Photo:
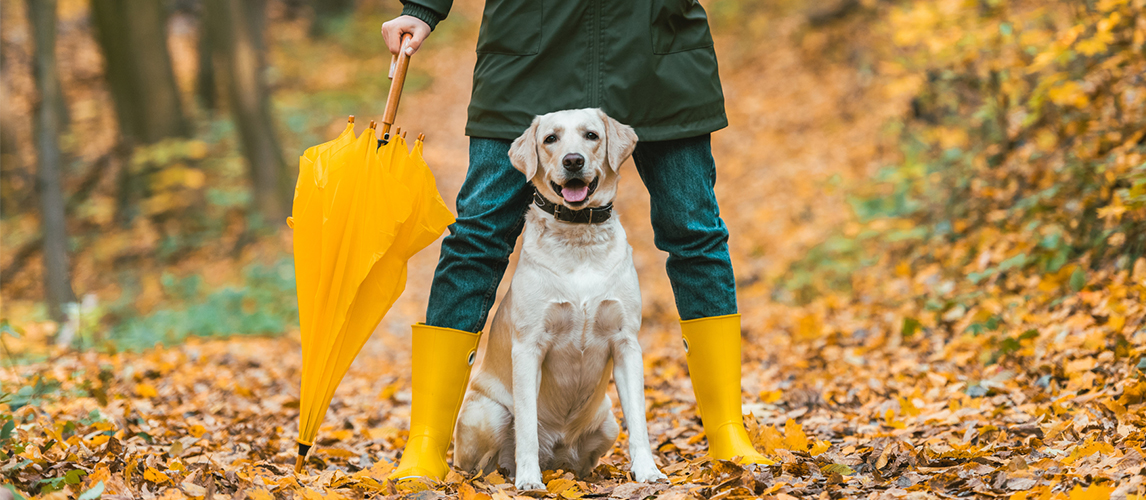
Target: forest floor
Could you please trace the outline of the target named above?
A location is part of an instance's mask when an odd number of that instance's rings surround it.
[[[898,304],[907,290],[931,284],[891,264],[885,282],[803,304],[775,285],[812,246],[853,225],[844,189],[897,157],[885,125],[908,111],[912,79],[872,79],[863,66],[862,44],[851,50],[833,35],[810,31],[802,12],[746,26],[755,34],[751,48],[739,42],[740,33],[717,36],[730,127],[712,135],[722,213],[730,232],[744,324],[743,391],[749,429],[760,450],[777,460],[777,465],[754,469],[704,458],[705,442],[687,372],[671,292],[648,220],[648,196],[630,164],[624,167],[616,206],[633,246],[644,298],[643,342],[650,435],[658,463],[671,479],[667,484],[631,483],[624,433],[590,478],[576,478],[564,471],[545,472],[549,498],[965,498],[1121,498],[1142,494],[1142,414],[1146,388],[1135,356],[1145,343],[1136,291],[1115,294],[1058,287],[1056,306],[1030,312],[1032,328],[1060,333],[1007,350],[1025,363],[982,363],[984,354],[1003,352],[983,337],[943,334],[910,321]],[[0,467],[17,490],[50,498],[92,498],[101,490],[104,498],[511,498],[520,495],[500,473],[476,478],[452,471],[445,481],[407,492],[386,481],[407,437],[409,410],[409,325],[421,319],[437,251],[436,243],[411,260],[409,286],[341,383],[303,474],[294,475],[301,354],[297,332],[274,338],[198,339],[139,352],[57,352],[48,361],[4,367],[0,379],[20,407],[0,434],[9,457]],[[463,132],[477,22],[470,22],[414,56],[413,66],[427,84],[404,97],[400,120],[407,131],[427,131],[426,157],[450,206],[464,176],[468,144]],[[974,311],[954,309],[943,314],[945,324],[963,327],[984,319]],[[480,8],[460,1],[449,23],[480,20]],[[1122,351],[1108,347],[1112,323],[1140,328],[1126,334]],[[1119,303],[1119,314],[1104,312]]]

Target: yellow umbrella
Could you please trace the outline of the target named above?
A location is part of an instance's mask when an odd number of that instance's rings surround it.
[[[410,153],[402,136],[390,140],[389,131],[395,115],[409,56],[400,56],[383,121],[383,135],[388,141],[379,148],[373,121],[366,132],[354,138],[353,119],[337,139],[308,149],[300,159],[300,171],[290,225],[294,230],[294,248],[303,356],[303,372],[300,396],[299,451],[295,471],[300,471],[339,382],[379,322],[405,288],[407,259],[438,238],[454,218],[437,191],[433,176],[422,157],[422,140],[418,140]]]

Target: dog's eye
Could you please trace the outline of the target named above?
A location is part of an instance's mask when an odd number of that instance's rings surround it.
[[[554,134],[550,134],[544,138],[544,143],[547,144],[551,144],[556,143],[558,139],[556,135]]]
[[[593,141],[598,140],[598,135],[594,132],[590,131],[585,134],[585,139]]]

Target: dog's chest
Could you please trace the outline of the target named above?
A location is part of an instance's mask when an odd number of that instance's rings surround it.
[[[537,217],[528,217],[524,233],[522,255],[523,266],[519,264],[519,273],[523,270],[537,271],[550,286],[559,292],[566,291],[578,296],[589,297],[624,283],[618,283],[617,279],[626,279],[633,269],[631,250],[623,229],[616,220],[598,225],[553,225],[552,221],[544,221]]]

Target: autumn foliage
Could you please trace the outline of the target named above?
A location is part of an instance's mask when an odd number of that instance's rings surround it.
[[[720,178],[717,188],[731,238],[745,328],[743,381],[748,428],[758,448],[779,464],[757,469],[707,460],[670,294],[647,219],[647,199],[633,170],[624,170],[618,211],[629,233],[642,283],[649,429],[657,458],[671,483],[647,485],[628,482],[625,435],[588,479],[560,471],[545,472],[549,498],[947,498],[1074,499],[1140,498],[1146,491],[1146,103],[1146,1],[925,0],[812,2],[704,1],[713,20],[731,126],[713,136]],[[136,149],[124,167],[143,174],[135,223],[118,227],[109,181],[92,182],[90,200],[73,207],[72,229],[81,229],[77,282],[107,303],[76,350],[43,348],[47,327],[30,312],[35,288],[27,274],[5,284],[3,395],[0,414],[0,477],[19,495],[61,498],[432,498],[499,499],[521,497],[503,473],[475,478],[453,471],[445,481],[402,488],[386,480],[409,433],[408,323],[419,319],[435,254],[413,260],[408,293],[384,321],[337,393],[303,475],[293,474],[301,361],[289,278],[288,232],[252,232],[234,187],[242,184],[236,148],[225,123],[209,120],[195,137]],[[321,142],[346,111],[383,93],[369,90],[388,63],[363,44],[307,41],[301,21],[272,16],[273,64],[284,75],[275,88],[278,112],[288,117],[287,149]],[[402,103],[410,125],[431,132],[425,152],[447,200],[455,195],[465,166],[464,107],[481,3],[460,1],[414,62],[411,91]],[[35,214],[9,211],[3,220],[5,254],[34,237],[23,230]],[[100,269],[124,269],[124,261],[138,265],[139,285],[100,281]],[[384,14],[359,7],[371,19],[345,28],[370,37]],[[230,332],[276,335],[205,339]]]

